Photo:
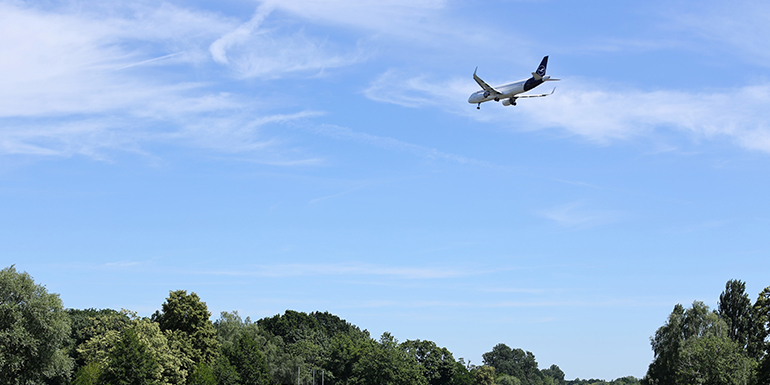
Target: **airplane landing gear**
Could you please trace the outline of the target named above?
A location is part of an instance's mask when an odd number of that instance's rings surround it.
[[[478,103],[477,108],[478,109],[480,109],[480,103]]]

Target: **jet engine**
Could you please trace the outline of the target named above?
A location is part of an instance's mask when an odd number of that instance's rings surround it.
[[[502,104],[504,106],[508,106],[512,105],[515,106],[516,104],[515,98],[513,98],[503,99]]]

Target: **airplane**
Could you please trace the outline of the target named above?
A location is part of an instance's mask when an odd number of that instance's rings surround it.
[[[468,102],[472,104],[477,104],[477,109],[480,109],[481,103],[493,100],[498,102],[502,99],[503,106],[516,105],[516,99],[523,98],[544,97],[553,94],[555,87],[551,93],[543,94],[533,94],[521,95],[521,94],[534,88],[547,81],[558,81],[561,79],[556,79],[545,75],[547,66],[548,56],[545,55],[536,71],[532,73],[532,77],[493,88],[476,75],[477,67],[473,75],[474,80],[481,86],[482,90],[475,92],[469,97]]]

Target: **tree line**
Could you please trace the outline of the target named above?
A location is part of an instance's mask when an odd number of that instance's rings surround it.
[[[719,298],[717,310],[712,310],[702,302],[696,300],[688,309],[677,303],[664,325],[659,328],[651,339],[654,358],[641,382],[645,385],[733,384],[740,385],[752,384],[763,385],[770,384],[770,344],[766,341],[770,331],[770,287],[763,288],[753,305],[745,289],[745,282],[738,280],[729,280]]]
[[[626,377],[607,382],[600,380],[565,380],[565,373],[556,365],[540,369],[533,353],[500,343],[482,356],[483,365],[473,365],[432,341],[422,340],[399,341],[388,332],[374,339],[368,332],[328,312],[307,313],[288,310],[284,313],[254,321],[235,312],[222,312],[217,320],[212,322],[207,306],[197,295],[183,290],[171,291],[159,310],[149,317],[140,317],[133,311],[105,309],[65,309],[58,294],[48,292],[25,272],[19,272],[13,266],[0,270],[0,383],[15,385],[92,385],[265,385],[280,384],[381,385],[636,385],[640,379]],[[671,363],[674,335],[687,335],[675,347],[695,345],[708,350],[711,340],[704,344],[686,342],[695,337],[678,330],[692,330],[691,321],[681,321],[672,314],[666,325],[659,330],[653,343],[656,359],[644,381],[649,384],[668,384],[658,373],[668,373],[664,362]],[[721,308],[711,326],[719,323],[735,348],[742,341],[741,349],[764,353],[766,347],[751,335],[759,320],[743,323],[745,316],[736,306]],[[690,363],[700,357],[695,352],[677,356],[680,361]],[[681,319],[692,320],[694,311],[675,308]],[[722,335],[706,327],[698,336]],[[740,302],[731,291],[724,301]],[[758,366],[752,360],[746,368],[753,370]],[[730,357],[728,363],[743,362]]]

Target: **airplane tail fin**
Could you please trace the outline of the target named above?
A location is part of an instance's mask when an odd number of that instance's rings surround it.
[[[548,56],[545,56],[542,60],[536,71],[532,73],[533,76],[536,80],[540,80],[545,76],[548,58]]]

